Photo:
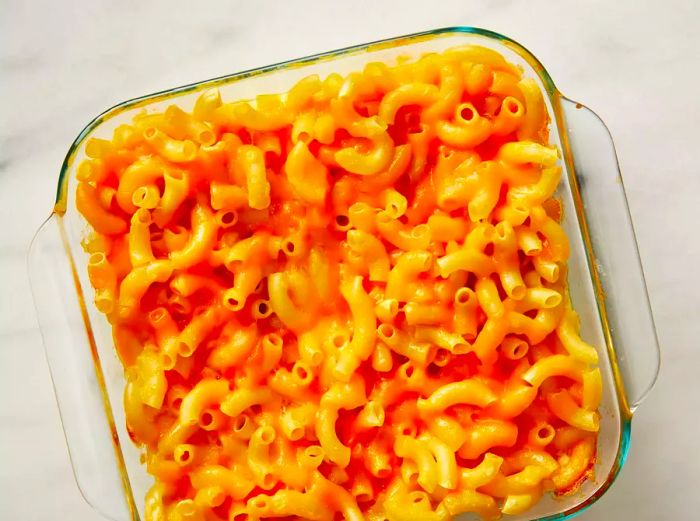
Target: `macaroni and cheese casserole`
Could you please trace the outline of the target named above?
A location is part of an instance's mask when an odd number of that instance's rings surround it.
[[[144,500],[146,521],[254,521],[271,518],[322,521],[446,521],[469,511],[488,521],[526,511],[546,493],[568,494],[590,475],[595,458],[602,385],[596,349],[582,340],[567,290],[568,239],[561,226],[562,209],[554,195],[562,173],[560,154],[549,142],[547,109],[538,84],[492,49],[468,45],[389,64],[376,62],[348,75],[307,76],[283,94],[262,94],[248,101],[222,100],[218,89],[204,90],[190,111],[174,105],[159,113],[144,111],[114,131],[112,140],[89,139],[77,175],[76,206],[92,228],[84,243],[96,307],[107,316],[125,375],[124,405],[128,430],[155,482]]]

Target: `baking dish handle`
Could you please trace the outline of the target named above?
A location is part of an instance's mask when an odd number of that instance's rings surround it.
[[[659,347],[644,276],[612,137],[602,120],[590,109],[566,98],[560,98],[563,115],[563,144],[574,194],[578,198],[579,218],[586,239],[589,243],[588,260],[599,295],[598,301],[608,344],[614,355],[624,385],[626,405],[631,414],[652,389],[658,376],[660,361]]]
[[[110,410],[100,381],[102,377],[98,359],[91,345],[82,298],[70,255],[64,245],[63,219],[54,213],[41,227],[32,241],[28,257],[29,278],[40,328],[76,482],[85,500],[104,516],[114,520],[130,519],[119,463],[118,448],[115,444],[116,437],[110,417]]]

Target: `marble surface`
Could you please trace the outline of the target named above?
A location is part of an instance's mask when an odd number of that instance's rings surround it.
[[[210,77],[362,42],[443,26],[474,25],[504,33],[523,43],[544,63],[562,91],[598,111],[615,138],[663,351],[663,364],[658,386],[635,415],[630,458],[615,486],[580,520],[691,520],[700,508],[700,458],[697,441],[700,430],[700,323],[698,319],[700,191],[697,150],[700,109],[697,94],[700,72],[699,4],[693,0],[511,1],[464,0],[423,2],[361,2],[260,1],[185,2],[130,0],[95,1],[1,0],[0,5],[0,343],[0,519],[30,521],[54,519],[96,520],[101,518],[82,499],[74,483],[31,300],[24,260],[30,239],[51,208],[60,164],[72,139],[92,117],[121,100]]]

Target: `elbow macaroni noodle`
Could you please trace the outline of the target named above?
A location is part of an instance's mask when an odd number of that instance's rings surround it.
[[[112,323],[115,345],[126,370],[125,406],[128,432],[141,447],[155,483],[146,498],[146,521],[250,521],[269,518],[360,521],[447,520],[469,511],[489,520],[526,511],[546,493],[567,494],[591,474],[595,458],[602,385],[596,349],[582,340],[566,287],[567,238],[560,225],[561,211],[553,195],[561,175],[558,151],[548,143],[548,116],[536,83],[493,50],[468,45],[393,65],[374,63],[348,76],[306,77],[284,95],[260,95],[253,101],[223,102],[216,88],[202,93],[191,114],[173,106],[162,113],[143,113],[115,130],[113,141],[91,139],[86,146],[87,159],[78,167],[76,205],[93,230],[85,243],[96,306]]]

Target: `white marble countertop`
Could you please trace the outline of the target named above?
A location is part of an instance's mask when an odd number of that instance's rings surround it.
[[[72,476],[27,281],[24,257],[31,237],[52,206],[58,172],[66,150],[82,127],[105,108],[125,99],[206,78],[362,42],[443,26],[466,24],[492,29],[517,39],[539,57],[563,92],[595,109],[609,126],[616,143],[663,351],[663,368],[657,387],[635,416],[630,459],[613,488],[579,520],[695,520],[700,507],[700,382],[700,327],[698,297],[700,286],[700,174],[697,158],[700,119],[697,86],[700,82],[700,5],[693,0],[511,1],[465,0],[399,3],[374,1],[323,2],[221,1],[216,3],[130,0],[0,1],[0,353],[0,519],[10,521],[61,519],[84,521],[101,519],[81,498]]]

